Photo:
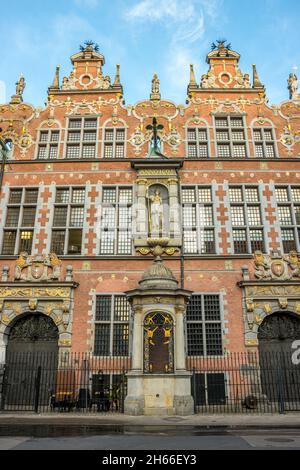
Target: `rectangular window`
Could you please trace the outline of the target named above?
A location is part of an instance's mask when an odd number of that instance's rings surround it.
[[[224,373],[195,373],[192,378],[192,388],[195,392],[194,400],[196,406],[214,405],[224,405],[226,402],[225,375]]]
[[[84,214],[85,192],[84,188],[72,188],[57,188],[54,208],[51,250],[59,255],[70,254],[76,255],[81,254],[82,244],[82,233],[84,221]]]
[[[107,255],[119,254],[121,255],[132,254],[132,213],[133,193],[132,188],[112,187],[104,187],[102,195],[101,227],[100,246],[100,254]]]
[[[37,157],[39,159],[53,159],[58,158],[59,150],[59,145],[60,131],[56,130],[42,130],[39,135],[39,139]]]
[[[233,241],[234,249],[234,253],[239,254],[248,253],[252,253],[257,250],[265,252],[263,223],[261,213],[258,187],[237,186],[229,188],[230,209]]]
[[[125,295],[96,295],[95,325],[94,354],[96,356],[129,356],[129,332],[130,306]]]
[[[255,154],[256,158],[276,158],[275,148],[275,144],[274,131],[272,128],[264,128],[253,128],[253,135]]]
[[[97,118],[79,118],[73,119],[73,118],[69,120],[69,122],[67,137],[66,158],[74,159],[75,158],[88,158],[92,159],[96,158],[97,140]]]
[[[217,145],[217,156],[223,158],[228,158],[232,157],[237,158],[247,158],[246,134],[246,130],[244,126],[243,118],[239,117],[223,116],[225,117],[216,117],[215,120],[216,135]]]
[[[216,294],[196,294],[191,296],[190,300],[187,307],[186,319],[187,335],[187,348],[189,356],[217,356],[223,354],[222,339],[222,330],[221,313],[220,296]]]
[[[104,130],[104,147],[103,154],[104,158],[125,158],[125,129],[121,128],[117,128],[111,129],[109,128]]]
[[[294,250],[298,252],[300,251],[300,242],[299,238],[300,226],[300,186],[284,186],[286,187],[279,186],[275,188],[275,193],[277,201],[277,214],[281,229],[281,237],[284,254]]]
[[[195,187],[182,187],[182,202],[183,230],[184,252],[190,254],[204,254],[215,253],[215,223],[211,189],[210,187],[204,187],[199,186]]]
[[[187,156],[190,158],[206,158],[209,156],[208,149],[208,132],[206,128],[197,127],[193,128],[187,128]]]
[[[38,194],[38,189],[34,188],[24,188],[22,189],[11,189],[10,191],[4,230],[2,250],[2,255],[16,255],[23,251],[25,251],[31,254],[33,240],[37,206]]]

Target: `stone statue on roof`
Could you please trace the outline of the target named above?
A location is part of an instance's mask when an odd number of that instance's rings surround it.
[[[289,75],[288,82],[289,98],[292,99],[294,98],[297,93],[298,89],[298,79],[296,75],[297,74],[291,73]]]
[[[23,94],[24,90],[26,86],[26,84],[25,79],[23,75],[21,75],[19,80],[16,83],[16,95],[21,97]]]
[[[160,82],[158,78],[157,74],[154,74],[152,81],[152,91],[151,89],[152,94],[159,94],[160,92]]]

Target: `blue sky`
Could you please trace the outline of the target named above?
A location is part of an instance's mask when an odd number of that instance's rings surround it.
[[[25,101],[41,107],[45,101],[47,86],[51,83],[56,65],[61,64],[62,75],[68,75],[71,69],[69,56],[78,51],[79,45],[87,39],[91,39],[98,43],[106,59],[104,73],[114,75],[116,62],[121,64],[121,76],[126,103],[133,103],[149,96],[151,80],[154,72],[160,77],[162,96],[180,103],[185,102],[190,62],[195,64],[197,82],[207,69],[205,58],[212,42],[219,38],[226,38],[241,55],[240,68],[245,72],[251,72],[251,64],[256,63],[260,78],[267,88],[267,93],[271,103],[278,103],[288,97],[287,84],[288,75],[298,65],[300,75],[300,0],[119,0],[10,0],[1,3],[0,36],[1,51],[0,64],[0,81],[5,82],[7,100],[15,91],[15,83],[21,72],[25,75],[27,84],[24,95]],[[0,100],[3,99],[3,90],[0,86]]]

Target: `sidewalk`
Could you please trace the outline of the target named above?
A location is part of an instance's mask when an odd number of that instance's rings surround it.
[[[0,415],[0,427],[5,428],[17,426],[47,425],[54,426],[105,426],[132,427],[139,426],[143,427],[160,426],[168,426],[174,427],[181,426],[205,428],[265,428],[300,428],[300,413],[290,413],[282,415],[278,414],[263,414],[259,415],[249,414],[217,414],[219,415],[199,414],[185,417],[177,416],[166,416],[162,417],[146,416],[129,416],[122,414],[91,414],[71,415],[67,413],[43,414],[6,414],[4,413]]]

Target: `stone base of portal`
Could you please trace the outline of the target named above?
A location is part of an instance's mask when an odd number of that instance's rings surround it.
[[[186,371],[179,371],[172,374],[144,374],[138,371],[132,371],[127,374],[128,382],[128,394],[125,400],[125,406],[124,408],[125,414],[137,416],[137,415],[158,416],[172,416],[177,415],[182,416],[186,416],[194,414],[194,402],[191,393],[191,373]]]

